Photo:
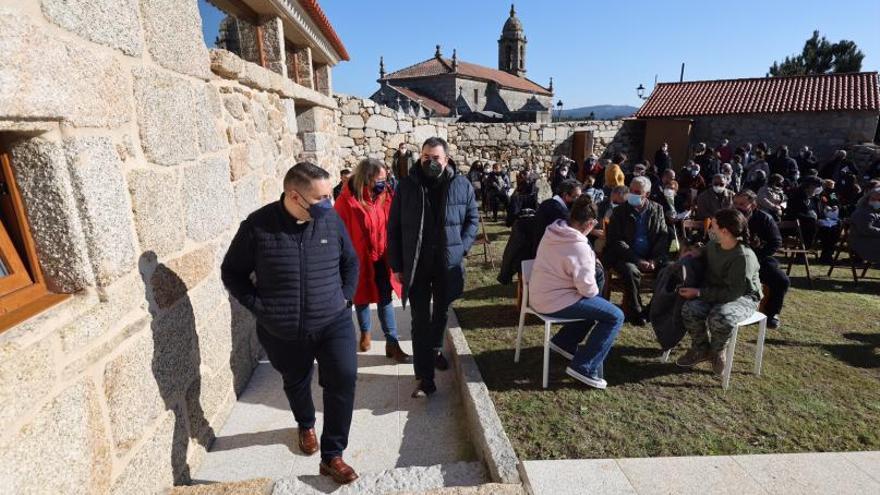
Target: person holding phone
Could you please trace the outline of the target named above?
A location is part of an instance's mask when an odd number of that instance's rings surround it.
[[[529,286],[529,302],[533,309],[543,314],[554,317],[585,320],[564,325],[551,340],[550,348],[570,360],[571,364],[566,369],[566,373],[586,385],[603,390],[608,386],[603,376],[603,364],[623,324],[624,318],[623,312],[616,306],[599,296],[600,291],[596,279],[596,259],[587,237],[597,224],[597,213],[591,197],[582,195],[576,199],[571,207],[567,220],[558,220],[548,226],[538,248]],[[578,345],[586,338],[584,345]]]

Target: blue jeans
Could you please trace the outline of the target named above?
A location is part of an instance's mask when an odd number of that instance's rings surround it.
[[[603,363],[613,344],[624,322],[624,313],[616,306],[598,295],[590,298],[583,298],[570,306],[547,316],[561,318],[582,318],[586,321],[565,324],[552,339],[555,344],[575,355],[570,366],[575,370],[592,377],[602,378],[603,372]],[[587,336],[585,345],[579,346],[580,342]]]
[[[377,310],[378,316],[386,341],[390,343],[398,342],[398,336],[392,300],[392,289],[389,276],[388,269],[383,259],[375,263],[375,281],[379,294],[380,299],[377,305]],[[369,304],[360,304],[355,306],[355,311],[359,326],[361,332],[371,332],[371,322]]]

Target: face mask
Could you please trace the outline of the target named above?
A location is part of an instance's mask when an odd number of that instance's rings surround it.
[[[427,178],[434,179],[439,177],[442,173],[443,167],[440,163],[435,160],[431,159],[431,160],[422,162],[422,169]]]
[[[691,171],[690,172],[691,176],[697,176],[699,173],[699,169],[697,168],[693,168],[689,170]]]
[[[880,201],[869,201],[868,203],[872,208],[876,210],[880,210]]]
[[[642,203],[642,199],[641,195],[630,193],[628,194],[627,195],[627,201],[631,206],[635,207],[639,207]]]
[[[714,187],[713,185],[713,191],[718,194],[720,194],[724,192],[725,188],[724,186],[719,186],[715,185]]]
[[[665,189],[664,191],[664,195],[669,198],[674,198],[676,194],[675,190],[671,189]]]
[[[718,242],[719,240],[719,236],[716,230],[709,230],[708,235],[710,241]]]
[[[569,172],[570,171],[566,168],[562,168],[561,170],[560,168],[560,174],[563,176],[567,176]]]
[[[383,193],[386,187],[386,181],[382,180],[384,181],[378,181],[374,184],[373,189],[373,191],[375,195],[379,195]]]
[[[822,193],[823,189],[820,187],[818,187],[813,190],[812,196],[817,196]]]
[[[321,218],[330,211],[334,207],[331,203],[329,198],[324,198],[318,202],[304,207],[301,203],[300,206],[307,210],[310,216],[313,220],[317,220]]]

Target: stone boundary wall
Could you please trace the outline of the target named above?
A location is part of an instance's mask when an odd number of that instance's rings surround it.
[[[50,289],[72,295],[65,301],[0,334],[0,491],[11,493],[153,493],[190,478],[248,379],[261,353],[251,314],[230,299],[220,280],[219,265],[240,220],[255,209],[280,197],[282,175],[296,160],[311,159],[331,170],[337,169],[335,100],[225,52],[205,48],[196,0],[46,0],[4,3],[0,15],[0,140],[11,152],[15,174]]]
[[[723,116],[694,118],[691,139],[692,144],[699,142],[705,142],[711,146],[717,146],[723,138],[727,138],[735,146],[748,142],[756,143],[763,141],[775,148],[781,145],[788,145],[793,155],[803,146],[807,145],[816,152],[820,162],[829,160],[834,151],[856,145],[873,142],[878,123],[878,116],[876,112],[819,112],[817,113],[795,113]]]
[[[575,131],[594,131],[594,153],[609,157],[614,151],[624,151],[633,156],[640,155],[643,131],[641,126],[618,120],[604,121],[570,122],[544,124],[534,123],[448,123],[433,119],[420,119],[378,104],[371,100],[345,95],[336,95],[339,109],[336,114],[338,129],[339,159],[349,169],[366,157],[381,159],[389,163],[400,142],[408,143],[415,150],[427,137],[438,136],[448,140],[451,155],[464,170],[474,160],[505,161],[516,167],[531,164],[549,166],[556,156],[571,154],[572,136]]]

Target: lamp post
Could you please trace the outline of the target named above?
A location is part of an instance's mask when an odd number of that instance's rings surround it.
[[[647,100],[647,97],[644,96],[645,89],[643,85],[639,83],[639,85],[636,89],[638,97],[643,100]]]
[[[561,121],[561,114],[563,107],[563,102],[560,100],[559,99],[556,105],[558,112],[557,121]]]

